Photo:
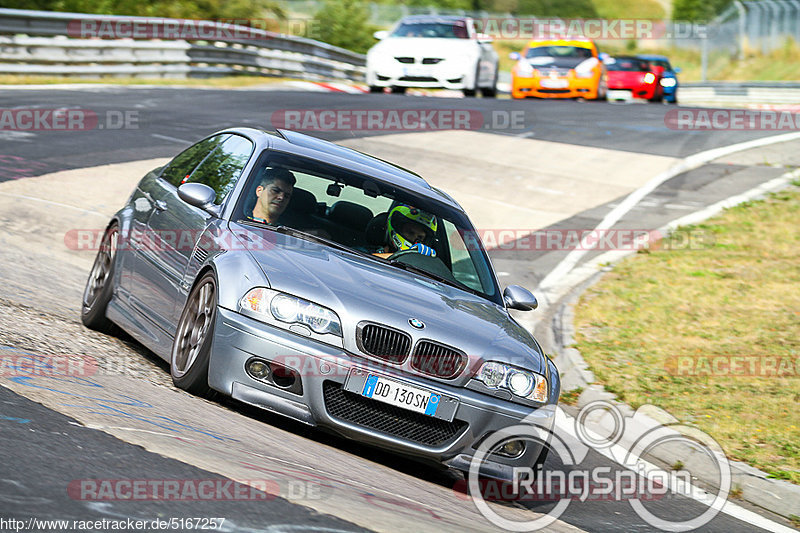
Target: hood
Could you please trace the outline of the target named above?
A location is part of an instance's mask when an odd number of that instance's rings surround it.
[[[504,308],[486,299],[426,277],[364,257],[320,244],[265,230],[263,236],[269,245],[260,250],[249,250],[273,289],[298,296],[335,310],[342,322],[345,349],[358,353],[355,340],[356,325],[362,321],[370,321],[404,331],[412,337],[413,342],[423,338],[433,340],[456,348],[469,355],[471,369],[476,370],[482,360],[496,360],[513,364],[544,373],[546,365],[539,346],[530,334],[510,318]],[[426,324],[422,331],[411,327],[408,320],[416,318]],[[253,228],[237,226],[233,230],[244,229],[253,233]],[[466,381],[470,373],[466,372],[458,379]]]
[[[477,53],[477,41],[470,39],[453,39],[410,37],[389,37],[374,45],[369,51],[369,55],[408,57],[434,57],[445,58]]]
[[[644,77],[648,72],[634,71],[609,71],[607,74],[607,80],[609,88],[622,87],[627,88],[644,84]]]
[[[547,56],[539,56],[535,57],[527,58],[527,60],[535,69],[546,70],[550,68],[572,69],[583,63],[592,64],[587,68],[591,69],[597,62],[597,58],[570,58],[572,57],[559,58]]]

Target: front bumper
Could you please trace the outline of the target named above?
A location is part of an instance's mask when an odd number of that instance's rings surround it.
[[[514,76],[512,80],[512,98],[519,98],[533,97],[542,98],[579,98],[596,99],[598,95],[598,80],[593,78],[561,77],[557,78],[541,77],[523,78]]]
[[[369,86],[378,87],[434,88],[442,88],[454,90],[472,89],[474,85],[474,73],[468,73],[466,67],[451,60],[445,60],[438,64],[428,65],[383,64],[373,68],[367,67],[366,81]]]
[[[402,374],[337,348],[261,322],[224,308],[218,308],[212,352],[209,368],[209,385],[214,389],[241,401],[281,414],[310,425],[325,427],[349,438],[429,461],[451,465],[457,468],[467,467],[480,442],[492,432],[517,424],[527,417],[540,427],[551,430],[556,409],[550,405],[535,409],[474,391],[409,374]],[[454,398],[459,402],[451,423],[384,404],[343,390],[343,386],[353,368],[364,369]],[[254,357],[281,364],[293,370],[299,377],[302,388],[295,387],[293,392],[250,376],[245,369],[245,364]],[[494,478],[509,473],[513,467],[532,466],[542,451],[541,443],[527,442],[524,451],[519,457],[511,458],[492,454],[481,470]]]
[[[656,82],[651,84],[644,84],[633,86],[615,85],[609,84],[608,91],[630,91],[632,98],[645,99],[650,100],[654,98],[658,90],[658,86]]]

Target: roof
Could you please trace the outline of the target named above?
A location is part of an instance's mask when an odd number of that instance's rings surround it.
[[[441,15],[425,14],[423,15],[410,15],[403,18],[399,21],[402,23],[417,22],[415,23],[432,22],[454,22],[467,20],[469,17],[458,15]]]
[[[669,61],[668,57],[663,55],[643,54],[638,54],[636,57],[647,60],[660,60]]]
[[[557,43],[562,45],[566,43],[571,44],[588,45],[594,45],[593,41],[585,37],[575,36],[567,36],[569,37],[553,35],[548,37],[538,37],[533,39],[528,42],[528,47],[539,46],[549,43]]]
[[[276,135],[265,131],[248,128],[234,128],[234,130],[265,144],[261,149],[268,148],[284,151],[308,157],[358,173],[367,175],[379,181],[408,190],[413,193],[444,203],[461,211],[464,209],[448,195],[434,188],[421,176],[401,167],[367,154],[315,137],[294,131],[279,129]]]

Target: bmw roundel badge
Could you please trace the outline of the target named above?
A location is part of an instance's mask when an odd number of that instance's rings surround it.
[[[411,326],[417,329],[423,329],[425,328],[425,324],[421,321],[415,318],[412,318],[408,320],[408,321]]]

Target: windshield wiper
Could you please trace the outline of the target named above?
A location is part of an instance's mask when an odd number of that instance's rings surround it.
[[[400,268],[407,271],[412,272],[426,276],[450,286],[463,290],[482,297],[486,297],[482,293],[460,282],[452,280],[429,271],[422,268],[413,266],[395,259],[396,260],[386,261],[393,266]]]
[[[375,258],[371,255],[349,247],[328,239],[284,225],[272,225],[250,220],[241,219],[237,222],[261,228],[267,228],[282,234],[304,239],[331,247],[343,251],[366,257]]]

